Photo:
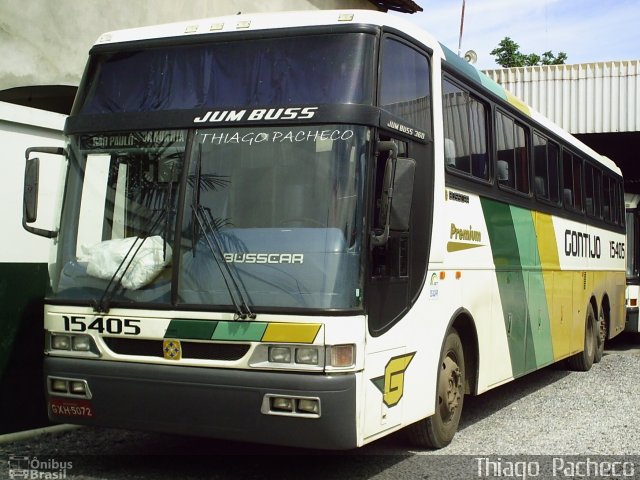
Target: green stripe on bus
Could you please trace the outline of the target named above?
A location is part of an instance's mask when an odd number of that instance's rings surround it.
[[[210,338],[211,340],[230,341],[260,341],[268,324],[263,322],[224,322],[220,321],[215,331]]]
[[[218,323],[217,321],[200,320],[172,319],[165,333],[164,338],[186,339],[209,340],[214,332]]]
[[[527,367],[533,369],[549,364],[553,362],[553,351],[551,339],[548,303],[544,283],[536,233],[532,211],[512,206],[511,211],[515,229],[526,286],[528,313],[528,338],[526,351]]]
[[[508,100],[507,94],[505,90],[502,86],[486,75],[481,72],[451,50],[440,42],[440,44],[442,49],[445,54],[445,61],[453,65],[458,70],[463,72],[472,80],[478,84],[494,93],[498,97],[506,101]]]
[[[486,222],[492,249],[501,303],[508,340],[512,369],[515,378],[553,361],[549,323],[548,309],[531,211],[483,198],[481,202]]]
[[[514,378],[521,375],[527,370],[524,364],[524,342],[526,338],[525,312],[526,304],[524,282],[520,265],[520,256],[511,213],[509,205],[481,198],[481,202],[491,244],[496,273],[508,342],[512,370]]]

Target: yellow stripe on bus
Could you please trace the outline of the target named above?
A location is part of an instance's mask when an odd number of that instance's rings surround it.
[[[571,326],[571,312],[567,310],[566,306],[571,305],[571,275],[560,272],[560,268],[556,237],[551,215],[536,212],[534,222],[542,271],[549,318],[554,361],[566,355],[571,348],[570,342]]]
[[[320,329],[321,324],[284,323],[269,323],[262,338],[262,342],[295,343],[313,343]]]
[[[508,102],[515,107],[530,117],[531,115],[530,107],[512,94],[509,91],[505,90]]]

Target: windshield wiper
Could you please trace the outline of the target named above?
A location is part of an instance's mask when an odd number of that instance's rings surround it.
[[[256,318],[256,314],[252,312],[246,300],[242,290],[228,262],[225,261],[223,250],[220,240],[220,233],[214,220],[210,220],[210,210],[207,216],[207,209],[200,204],[201,172],[201,164],[202,148],[199,144],[199,148],[195,181],[193,188],[192,208],[193,216],[197,223],[202,233],[212,255],[217,265],[235,309],[237,318],[242,320]],[[195,231],[192,240],[195,250]]]
[[[166,258],[167,253],[166,249],[169,232],[169,220],[171,211],[173,187],[173,181],[175,165],[171,165],[170,180],[167,184],[167,193],[163,203],[158,206],[161,208],[153,209],[150,217],[146,222],[145,227],[149,225],[155,213],[159,212],[158,216],[149,229],[143,230],[143,234],[137,236],[124,257],[116,269],[109,281],[99,300],[92,302],[93,310],[98,313],[108,313],[110,307],[110,303],[118,288],[119,287],[125,288],[122,284],[122,280],[146,240],[155,230],[164,217],[166,220],[163,226],[163,258]],[[124,265],[124,268],[119,277],[118,274]],[[156,188],[157,184],[155,184],[151,191]],[[163,189],[157,188],[158,192]],[[135,252],[131,253],[135,247]]]

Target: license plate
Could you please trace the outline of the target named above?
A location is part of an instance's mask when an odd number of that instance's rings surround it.
[[[94,414],[91,401],[82,399],[52,398],[49,401],[49,407],[54,416],[75,417],[92,418]]]

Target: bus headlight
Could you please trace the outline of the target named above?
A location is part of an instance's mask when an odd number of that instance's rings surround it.
[[[71,350],[71,337],[68,335],[51,334],[51,348],[55,350]]]
[[[319,353],[317,348],[311,347],[305,347],[301,348],[295,348],[295,362],[299,364],[318,365],[319,361]]]
[[[68,385],[66,380],[62,379],[56,379],[52,378],[51,380],[50,378],[50,389],[52,392],[61,393],[68,393]]]
[[[313,414],[320,414],[320,406],[319,399],[314,399],[302,398],[297,400],[297,411],[304,413]]]
[[[344,370],[352,368],[356,365],[356,344],[320,345],[308,345],[262,344],[256,348],[249,362],[250,367],[259,368],[297,369],[302,370],[319,371],[325,368],[332,370]]]
[[[72,343],[71,341],[72,350],[77,351],[90,351],[92,342],[91,337],[83,335],[72,336]]]
[[[269,351],[268,358],[269,356],[269,362],[278,363],[291,363],[291,351],[290,347],[280,347],[270,346]]]
[[[91,336],[84,334],[69,334],[51,333],[47,332],[47,340],[45,343],[45,350],[49,352],[70,352],[77,352],[83,355],[88,354],[94,356],[99,356],[100,354],[96,344]]]
[[[313,346],[291,345],[269,345],[266,360],[270,363],[278,363],[287,364],[291,366],[300,365],[321,367],[324,361],[322,354],[322,347]]]

